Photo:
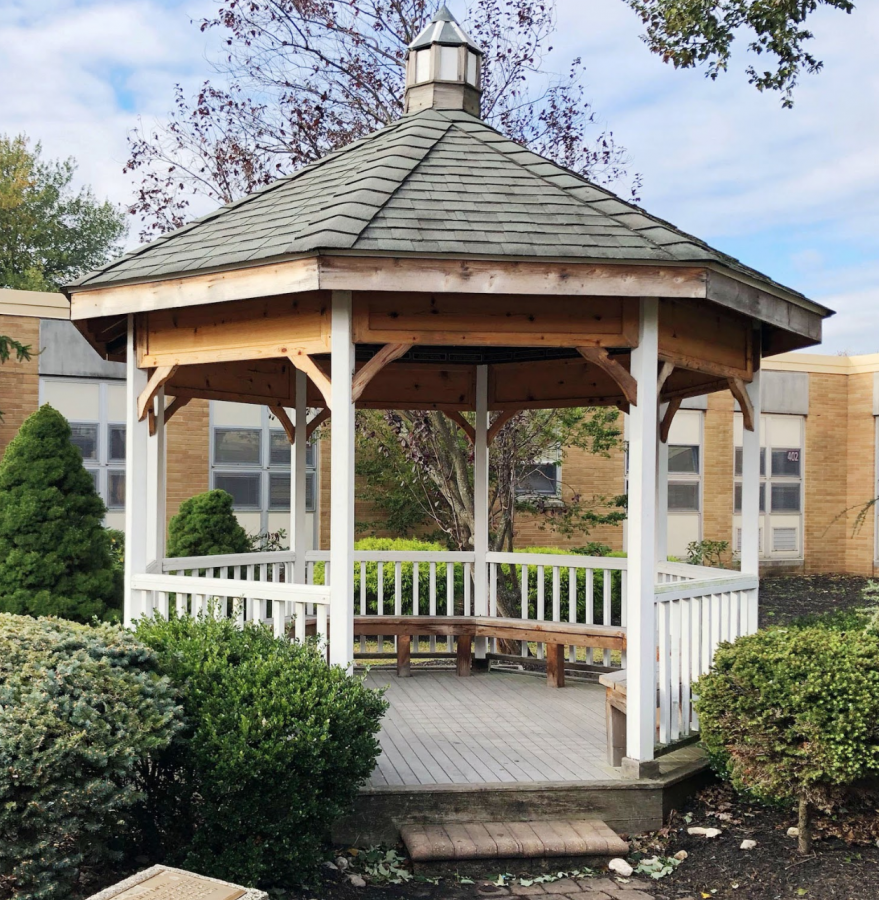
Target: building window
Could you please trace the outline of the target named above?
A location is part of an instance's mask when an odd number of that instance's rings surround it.
[[[558,462],[549,461],[521,468],[519,472],[517,494],[523,497],[558,497],[560,493],[560,466]]]
[[[211,455],[212,487],[226,491],[232,496],[234,508],[243,513],[258,513],[261,531],[269,530],[269,513],[289,512],[291,501],[291,445],[276,419],[265,408],[240,404],[212,403]],[[316,504],[316,447],[309,442],[306,451],[306,510],[314,513]]]
[[[67,418],[71,429],[71,441],[81,452],[84,466],[92,478],[97,492],[102,498],[111,514],[123,512],[125,503],[125,385],[120,382],[57,377],[45,377],[40,380],[40,402],[51,405]],[[111,524],[122,526],[121,519]]]
[[[668,446],[668,511],[672,513],[676,512],[699,513],[701,506],[701,462],[700,445],[678,445]]]

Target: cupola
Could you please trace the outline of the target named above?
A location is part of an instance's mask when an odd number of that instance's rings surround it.
[[[460,109],[478,117],[480,112],[482,52],[459,24],[446,6],[442,5],[430,23],[409,46],[406,59],[405,112],[417,112],[428,108],[443,109]]]

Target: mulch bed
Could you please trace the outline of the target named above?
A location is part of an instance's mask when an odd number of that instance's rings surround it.
[[[761,627],[786,624],[799,617],[832,612],[844,609],[869,605],[869,601],[864,600],[861,593],[868,581],[866,577],[847,575],[814,575],[810,576],[777,576],[763,578],[760,583],[759,614],[759,623]]]

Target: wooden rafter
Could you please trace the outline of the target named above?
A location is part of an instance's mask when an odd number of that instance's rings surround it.
[[[445,415],[461,429],[471,444],[475,444],[475,430],[472,424],[468,422],[461,412],[456,410],[447,410],[443,410]]]
[[[148,410],[152,408],[154,399],[160,388],[173,376],[177,369],[176,365],[169,366],[161,366],[154,369],[146,387],[139,396],[138,401],[138,418],[141,422],[147,415]]]
[[[306,430],[306,438],[310,439],[314,431],[330,418],[331,414],[331,410],[327,407],[316,414],[312,420],[307,423]]]
[[[663,389],[668,379],[674,370],[675,364],[669,361],[664,361],[659,374],[657,386],[657,398],[661,395]]]
[[[662,443],[667,443],[669,438],[670,430],[675,415],[680,408],[682,403],[682,398],[674,398],[669,401],[660,425],[660,439]]]
[[[621,390],[627,402],[633,406],[637,405],[638,386],[636,380],[617,360],[610,356],[606,348],[578,346],[577,350],[584,359],[596,365],[612,377]]]
[[[312,357],[305,353],[299,353],[289,355],[290,362],[298,369],[306,374],[319,390],[328,408],[332,408],[331,382],[330,379],[318,365]]]
[[[290,444],[295,443],[295,434],[296,430],[285,409],[278,404],[270,404],[269,409],[282,426]]]
[[[743,423],[745,430],[751,431],[755,431],[755,420],[754,409],[749,396],[748,396],[745,384],[742,379],[736,378],[729,378],[728,381],[729,388],[734,398],[738,401],[743,417]]]
[[[387,343],[353,376],[352,387],[352,398],[356,403],[369,383],[377,373],[387,365],[405,354],[411,348],[413,344],[399,343]]]
[[[488,429],[487,436],[487,442],[490,447],[504,425],[513,417],[518,414],[519,410],[506,410],[498,413]]]

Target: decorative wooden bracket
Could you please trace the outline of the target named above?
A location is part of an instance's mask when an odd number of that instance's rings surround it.
[[[749,397],[747,391],[744,381],[739,378],[729,378],[728,381],[729,388],[734,397],[738,402],[742,413],[744,428],[749,431],[755,431],[755,418],[753,406]]]
[[[659,375],[657,387],[657,396],[658,398],[661,394],[665,384],[675,368],[674,363],[667,361],[663,362]]]
[[[314,431],[328,419],[331,417],[331,411],[328,407],[323,409],[310,421],[306,424],[306,438],[310,439]]]
[[[152,408],[154,399],[158,391],[173,375],[177,369],[177,365],[171,366],[161,366],[154,369],[152,374],[149,379],[147,385],[138,398],[138,420],[141,421],[146,418],[148,410]]]
[[[407,353],[413,344],[395,343],[390,343],[385,345],[354,375],[352,383],[352,398],[356,403],[371,380],[387,365]]]
[[[475,428],[466,419],[459,410],[443,410],[444,414],[461,429],[471,444],[475,444]]]
[[[295,427],[283,407],[277,404],[270,404],[268,408],[282,426],[286,434],[290,444],[295,443]]]
[[[318,389],[323,397],[327,407],[331,408],[332,403],[331,388],[331,382],[329,377],[325,373],[317,364],[312,357],[302,352],[289,355],[290,362],[298,369],[306,374],[312,381]]]
[[[506,411],[501,411],[496,417],[488,429],[487,436],[487,441],[489,447],[493,442],[504,425],[519,412],[515,410],[508,410]]]
[[[187,396],[175,396],[171,402],[164,408],[164,424],[167,425],[170,420],[177,411],[182,408],[190,402],[191,398]],[[155,436],[156,432],[156,414],[151,406],[148,410],[148,424],[150,436]]]
[[[676,412],[680,409],[682,402],[682,398],[673,398],[668,403],[667,408],[660,425],[660,439],[662,443],[667,443],[669,438],[670,430]]]
[[[633,406],[637,406],[637,399],[638,387],[636,379],[615,359],[611,357],[605,348],[580,346],[576,348],[583,358],[604,370],[619,386],[627,402]]]

